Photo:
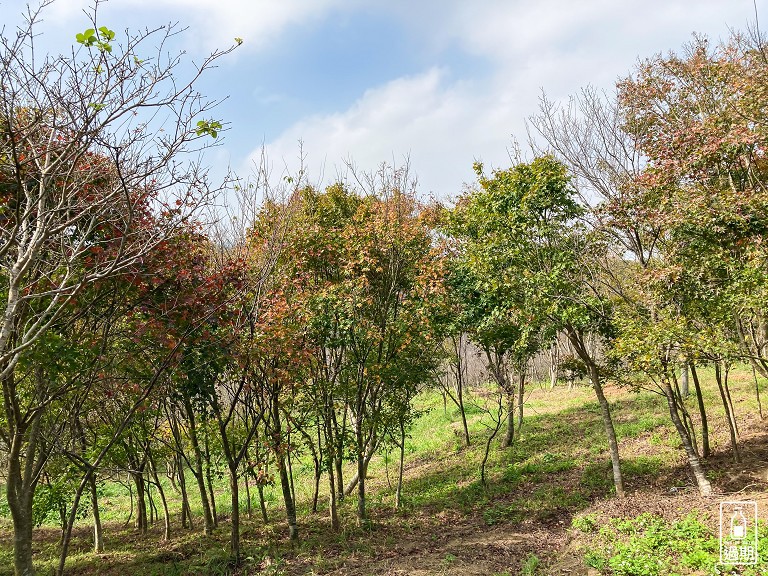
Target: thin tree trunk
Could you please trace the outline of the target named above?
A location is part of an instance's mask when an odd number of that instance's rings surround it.
[[[211,463],[209,441],[208,432],[204,428],[204,435],[205,449],[204,453],[205,467],[205,473],[207,488],[209,496],[210,505],[213,523],[214,528],[218,527],[218,516],[216,506],[216,501],[213,486],[211,469],[212,469]]]
[[[683,362],[680,368],[680,384],[681,396],[683,400],[687,399],[689,395],[689,389],[688,366],[688,362]]]
[[[522,427],[523,419],[525,382],[526,374],[526,370],[524,367],[520,372],[518,379],[517,400],[517,422],[518,436]]]
[[[321,468],[319,460],[315,456],[314,461],[314,481],[313,488],[312,505],[311,509],[312,513],[317,513],[318,502],[319,498],[320,483],[321,477]]]
[[[194,526],[189,501],[186,484],[186,480],[183,463],[181,457],[177,455],[177,470],[179,486],[182,500],[182,507],[181,516],[182,528],[188,528],[193,529]]]
[[[556,341],[550,350],[550,389],[554,389],[556,387],[559,364],[559,349],[558,344]]]
[[[466,415],[463,396],[464,389],[463,382],[457,382],[457,394],[458,406],[462,422],[465,440],[465,445],[470,447],[470,437]]]
[[[341,428],[339,430],[338,420],[336,416],[336,412],[332,405],[330,408],[331,421],[333,426],[333,436],[336,443],[334,453],[335,476],[337,485],[337,500],[342,501],[345,496],[343,473],[343,461],[342,456],[344,448],[344,439],[343,437],[346,432],[346,415],[347,405],[345,401],[343,420]]]
[[[514,394],[510,393],[507,393],[507,423],[505,435],[501,445],[502,448],[506,448],[511,447],[514,441],[515,429],[515,403]]]
[[[395,498],[395,508],[400,508],[401,502],[403,480],[404,464],[404,450],[406,434],[404,424],[401,420],[400,425],[399,461],[398,479]]]
[[[146,487],[146,492],[148,505],[149,517],[149,524],[152,526],[159,517],[157,508],[154,502],[154,498],[152,495],[152,485],[148,481],[145,483]]]
[[[588,369],[591,382],[599,404],[603,423],[608,442],[612,466],[614,485],[617,497],[624,498],[623,480],[621,471],[618,444],[610,410],[610,406],[604,394],[597,365],[587,349],[582,333],[573,328],[569,328],[566,333],[578,356],[584,362]]]
[[[593,364],[589,365],[591,381],[597,397],[606,434],[608,441],[613,473],[614,485],[617,497],[622,498],[624,497],[623,479],[620,466],[620,459],[617,439],[611,416],[609,404],[604,394],[597,367]]]
[[[295,487],[292,465],[291,449],[290,448],[291,445],[290,432],[288,432],[287,439],[289,448],[287,451],[286,457],[290,487],[292,499],[294,503],[296,502]]]
[[[130,482],[130,478],[128,478],[127,484],[129,492],[129,503],[130,501],[129,515],[124,524],[123,527],[128,527],[133,517],[134,511],[134,499],[133,490],[132,486]]]
[[[701,387],[695,365],[691,363],[690,366],[691,375],[695,388],[697,399],[698,408],[701,416],[702,436],[702,458],[706,458],[710,456],[709,432],[708,425],[708,421]]]
[[[185,407],[187,414],[187,418],[189,425],[189,438],[193,449],[194,461],[194,468],[191,467],[192,472],[198,486],[204,517],[204,534],[208,535],[212,534],[214,527],[214,519],[212,513],[207,491],[205,484],[205,478],[203,470],[203,457],[199,442],[193,409],[190,400],[185,398]]]
[[[752,365],[753,377],[755,385],[755,391],[759,412],[759,416],[762,421],[763,419],[763,414],[759,388],[756,369],[754,365]]]
[[[682,443],[687,455],[689,464],[697,484],[699,491],[702,496],[707,496],[711,495],[712,489],[696,452],[692,444],[688,431],[679,416],[678,407],[674,393],[667,378],[663,376],[663,382],[664,392],[666,397],[671,418],[677,430]]]
[[[465,445],[470,447],[470,439],[464,403],[464,396],[466,365],[466,359],[464,355],[466,348],[463,344],[465,337],[460,334],[457,339],[455,336],[451,338],[455,354],[456,354],[456,360],[453,364],[456,386],[456,394],[455,403],[458,407],[462,423],[464,433]],[[448,387],[448,383],[446,381],[446,391]],[[454,399],[452,394],[450,398]]]
[[[193,524],[186,485],[186,479],[184,471],[184,467],[182,462],[181,457],[177,456],[177,462],[175,474],[178,479],[178,485],[182,500],[181,504],[182,508],[181,513],[181,520],[182,528],[193,528]]]
[[[364,469],[367,473],[368,466],[378,446],[378,441],[376,438],[372,438],[366,450],[364,462]],[[350,495],[358,484],[359,472],[356,472],[343,491],[345,497]]]
[[[296,510],[290,486],[290,480],[284,456],[280,455],[277,459],[282,492],[283,496],[289,530],[289,536],[290,540],[298,540],[299,536],[296,517]]]
[[[259,498],[260,508],[262,516],[262,519],[265,525],[269,523],[269,519],[268,517],[264,495],[264,488],[262,484],[257,484],[257,490]]]
[[[723,385],[721,368],[719,362],[715,362],[715,376],[725,413],[728,426],[730,441],[735,463],[740,463],[741,461],[733,418],[725,392]]]
[[[89,483],[90,487],[91,502],[93,519],[94,535],[94,553],[99,554],[104,552],[103,532],[100,517],[98,498],[97,485],[95,475],[91,475]]]
[[[147,519],[147,508],[145,494],[145,487],[143,475],[140,471],[132,473],[137,492],[136,501],[136,508],[137,512],[136,519],[136,526],[140,534],[146,534],[148,526]]]
[[[231,466],[229,470],[230,474],[231,506],[231,513],[230,550],[234,560],[235,564],[239,563],[240,557],[240,526],[239,521],[240,517],[239,512],[239,491],[237,475],[237,469]]]
[[[279,474],[289,531],[289,536],[290,540],[298,540],[299,535],[298,531],[295,505],[284,451],[280,445],[283,441],[280,417],[280,410],[277,393],[273,393],[272,402],[272,413],[273,437],[276,443],[275,448],[275,456]]]
[[[334,464],[335,456],[333,430],[333,423],[331,419],[330,412],[333,408],[331,399],[326,398],[326,404],[325,425],[327,457],[329,488],[329,514],[331,522],[331,526],[334,531],[339,531],[340,525],[337,509],[337,489],[334,474]]]
[[[249,486],[249,481],[248,476],[246,473],[244,476],[244,484],[246,493],[247,503],[247,508],[246,508],[248,519],[252,519],[252,509],[251,496]],[[247,462],[247,456],[246,459]]]
[[[320,420],[318,417],[316,426],[318,445],[317,451],[310,443],[314,467],[314,482],[312,504],[312,512],[317,514],[317,509],[319,497],[321,474],[321,463],[320,456],[318,453],[321,449],[321,429]]]
[[[166,496],[158,475],[156,465],[154,458],[148,450],[149,465],[161,500],[164,513],[163,522],[164,520],[164,525],[163,540],[166,541],[170,540],[171,534],[171,521]]]
[[[488,458],[489,457],[490,447],[493,440],[498,433],[501,427],[503,419],[503,402],[501,397],[499,396],[497,408],[497,419],[495,419],[495,426],[486,442],[483,458],[481,462],[480,473],[481,471],[481,483],[484,487],[487,485],[485,471]]]
[[[345,493],[343,479],[343,462],[341,457],[337,454],[334,459],[335,475],[337,487],[337,500],[341,501],[345,498]]]
[[[730,415],[732,419],[733,425],[737,438],[740,436],[738,422],[736,418],[735,411],[730,393],[729,382],[729,376],[730,370],[729,366],[724,363],[723,366],[723,385],[729,408]]]
[[[366,518],[366,498],[365,485],[366,467],[364,444],[362,426],[362,420],[360,416],[356,416],[355,429],[357,448],[357,485],[358,489],[357,510],[357,520],[358,526],[362,526],[365,522]]]

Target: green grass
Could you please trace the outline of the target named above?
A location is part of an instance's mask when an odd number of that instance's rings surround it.
[[[590,540],[584,555],[586,564],[604,574],[616,576],[661,576],[679,574],[697,574],[701,575],[738,574],[746,576],[764,575],[768,569],[768,537],[765,524],[761,524],[758,552],[761,559],[756,565],[739,567],[719,565],[719,536],[703,522],[698,512],[694,511],[679,520],[668,521],[658,516],[646,513],[630,518],[617,518],[603,524]],[[594,534],[596,524],[593,518],[588,520],[579,520],[577,528]]]
[[[599,516],[589,510],[597,500],[613,494],[613,480],[600,411],[590,387],[559,388],[552,392],[532,386],[523,426],[511,448],[501,449],[497,440],[492,444],[487,469],[487,486],[480,484],[479,466],[491,418],[475,405],[476,395],[470,391],[466,409],[472,444],[465,447],[458,411],[435,392],[423,393],[416,401],[423,414],[415,423],[406,442],[406,469],[402,510],[393,513],[394,489],[397,476],[397,453],[375,456],[369,468],[369,509],[373,522],[363,529],[354,526],[354,496],[339,504],[344,530],[334,535],[325,524],[327,479],[322,479],[319,515],[310,515],[312,460],[299,450],[292,453],[302,541],[292,546],[285,541],[279,484],[265,488],[270,524],[264,527],[259,519],[257,491],[252,489],[253,520],[245,516],[245,493],[241,490],[242,546],[246,573],[274,574],[291,573],[292,562],[309,563],[318,574],[341,567],[349,557],[369,556],[382,546],[393,546],[401,533],[419,533],[424,518],[446,511],[477,519],[486,525],[553,522],[571,526],[590,541],[584,555],[587,563],[605,574],[649,576],[674,573],[689,574],[706,565],[704,554],[710,554],[711,533],[699,535],[701,546],[679,551],[668,541],[682,530],[694,530],[695,525],[655,524],[650,520],[625,519],[628,524],[600,523]],[[180,500],[168,481],[163,479],[174,521],[172,542],[159,545],[159,523],[147,537],[135,534],[131,526],[123,527],[130,507],[129,489],[116,482],[105,482],[100,485],[102,519],[108,524],[105,535],[107,554],[100,558],[91,553],[87,514],[79,522],[68,564],[69,573],[150,574],[225,574],[231,571],[227,549],[227,520],[211,538],[201,535],[201,507],[194,479],[189,475],[186,482],[196,523],[194,532],[179,528]],[[626,484],[636,490],[661,483],[661,487],[687,483],[685,461],[663,399],[651,392],[611,391],[612,412],[622,452],[622,467]],[[701,371],[714,445],[727,446],[719,397],[709,369]],[[738,416],[757,413],[751,372],[735,371],[731,384]],[[51,573],[57,553],[57,537],[53,525],[44,527],[46,538],[35,540],[36,562],[41,574]],[[0,576],[9,575],[12,564],[8,519],[1,519]],[[215,481],[217,512],[224,518],[230,513],[230,494],[225,476]],[[658,544],[658,567],[645,574],[629,560],[633,554],[654,552],[653,543]],[[520,558],[520,574],[546,574],[546,560],[535,554]],[[695,397],[690,397],[687,404],[697,424]],[[447,554],[442,560],[446,570],[458,561]],[[355,472],[351,462],[345,466],[345,480]],[[373,543],[370,530],[377,533]]]

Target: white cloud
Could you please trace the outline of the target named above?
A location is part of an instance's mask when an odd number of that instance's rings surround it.
[[[504,99],[490,99],[483,87],[463,82],[450,82],[445,70],[433,68],[420,75],[396,79],[378,88],[367,91],[354,105],[344,112],[309,117],[296,123],[267,146],[272,163],[286,161],[291,167],[298,155],[298,142],[302,141],[310,169],[325,165],[326,172],[332,175],[343,168],[343,161],[350,159],[364,170],[371,170],[384,161],[399,163],[408,155],[414,170],[420,177],[422,191],[445,196],[458,192],[462,181],[471,179],[473,155],[482,150],[497,149],[500,161],[505,155],[505,146],[509,141],[509,132],[498,132],[511,121],[512,109]],[[256,151],[248,161],[259,158]]]
[[[133,29],[156,25],[178,20],[182,26],[190,26],[192,38],[185,37],[188,47],[206,50],[228,46],[236,36],[246,41],[240,52],[265,49],[281,35],[287,27],[300,25],[322,18],[333,10],[348,6],[358,0],[114,0],[110,2],[103,2],[99,9],[109,26],[117,30],[128,26]],[[46,20],[57,25],[85,19],[83,9],[90,13],[89,7],[93,4],[92,0],[56,0],[44,13]]]
[[[363,169],[373,169],[382,161],[398,160],[407,154],[422,183],[422,192],[433,192],[443,197],[458,193],[463,183],[475,179],[470,168],[475,157],[490,166],[503,166],[509,163],[507,151],[513,136],[525,141],[524,119],[536,112],[542,87],[554,99],[565,98],[589,83],[611,91],[617,77],[629,73],[638,58],[681,47],[695,30],[725,37],[728,25],[742,27],[753,12],[752,1],[744,0],[727,6],[720,0],[699,0],[692,11],[689,3],[660,0],[617,2],[610,0],[549,0],[538,2],[477,1],[473,2],[425,2],[419,4],[396,2],[390,6],[415,33],[423,33],[437,49],[453,44],[487,59],[494,71],[484,80],[454,79],[450,70],[435,67],[417,75],[395,79],[365,92],[349,109],[330,114],[309,116],[294,123],[268,145],[272,161],[292,163],[298,152],[298,141],[302,141],[311,168],[326,162],[326,173],[334,174],[334,168],[350,157]]]

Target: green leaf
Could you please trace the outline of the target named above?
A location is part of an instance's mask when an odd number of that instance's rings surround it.
[[[115,37],[115,32],[111,30],[105,26],[103,26],[99,28],[99,30],[100,34],[103,39],[109,41],[109,40],[113,40]]]

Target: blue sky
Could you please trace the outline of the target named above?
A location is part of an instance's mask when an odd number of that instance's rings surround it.
[[[400,163],[407,155],[419,180],[421,193],[447,198],[461,192],[463,183],[473,181],[472,162],[481,159],[489,168],[509,165],[508,150],[514,138],[525,141],[525,118],[535,113],[542,89],[553,99],[564,99],[589,84],[611,91],[617,78],[629,74],[637,59],[680,48],[696,31],[717,39],[727,37],[729,28],[744,29],[756,11],[752,0],[412,0],[110,0],[102,5],[100,22],[119,32],[177,21],[188,28],[178,42],[192,59],[201,59],[210,48],[227,46],[238,36],[245,43],[205,77],[198,88],[210,98],[228,98],[215,113],[231,125],[220,146],[205,158],[220,175],[228,165],[245,176],[264,143],[276,172],[297,166],[298,142],[302,141],[311,178],[331,180],[351,158],[361,170],[373,170],[383,161]],[[45,12],[44,45],[49,50],[67,50],[87,22],[82,12],[90,0],[58,0]],[[13,26],[26,1],[0,0],[3,24]],[[768,0],[757,0],[758,13],[768,25]]]

